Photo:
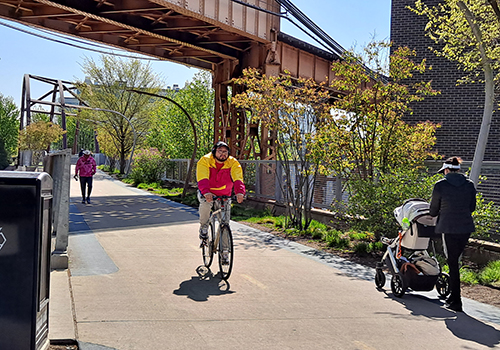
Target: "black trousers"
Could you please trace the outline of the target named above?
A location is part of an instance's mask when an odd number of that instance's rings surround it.
[[[460,272],[459,261],[462,254],[468,242],[470,236],[470,232],[469,234],[443,234],[443,238],[444,248],[449,268],[450,282],[450,301],[455,302],[461,302],[460,279]]]
[[[85,201],[86,195],[85,197],[86,187],[87,189],[87,198],[89,198],[92,191],[93,177],[81,177],[80,175],[80,184],[82,197]]]

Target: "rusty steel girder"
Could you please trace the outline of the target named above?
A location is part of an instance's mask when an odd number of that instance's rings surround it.
[[[271,159],[275,157],[274,148],[275,133],[248,122],[245,111],[238,110],[229,104],[228,95],[239,91],[241,87],[232,86],[231,79],[239,77],[245,67],[259,68],[266,75],[290,74],[294,77],[311,78],[319,82],[332,78],[331,62],[341,57],[325,51],[280,32],[280,6],[276,0],[240,0],[236,1],[222,0],[0,0],[0,17],[20,23],[61,33],[82,39],[106,44],[113,47],[211,71],[216,96],[214,125],[215,129],[215,140],[229,141],[233,156],[240,158],[250,158]],[[256,152],[255,142],[259,144],[260,152]]]

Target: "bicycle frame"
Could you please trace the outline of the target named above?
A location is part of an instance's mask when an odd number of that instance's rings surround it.
[[[222,278],[226,280],[228,279],[231,273],[233,262],[233,255],[234,251],[232,234],[230,228],[229,223],[224,222],[223,214],[227,216],[230,203],[226,202],[231,197],[221,196],[219,197],[214,197],[214,201],[209,221],[209,232],[208,239],[203,241],[201,245],[204,262],[205,266],[209,268],[212,262],[214,254],[218,252],[219,267]]]
[[[222,222],[222,215],[225,210],[225,199],[229,199],[231,197],[222,197],[214,197],[214,202],[213,207],[218,206],[212,212],[209,221],[213,226],[215,231],[215,235],[213,243],[213,248],[214,252],[218,252],[219,243],[221,235],[221,229],[223,225],[229,225]],[[217,229],[215,223],[217,219],[218,223]]]

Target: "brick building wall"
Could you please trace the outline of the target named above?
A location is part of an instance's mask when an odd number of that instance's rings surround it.
[[[425,35],[424,28],[427,21],[426,17],[416,15],[405,7],[414,4],[414,0],[392,0],[391,37],[395,47],[402,46],[407,46],[417,51],[417,60],[424,58],[434,68],[423,75],[418,75],[417,80],[431,80],[434,88],[441,91],[440,95],[426,99],[413,105],[413,114],[405,117],[409,123],[428,120],[442,124],[441,128],[436,132],[437,140],[435,148],[440,154],[446,157],[457,155],[466,160],[472,161],[481,124],[484,101],[484,86],[480,84],[456,85],[456,81],[466,73],[458,69],[457,63],[437,56],[428,49],[429,46],[436,46],[434,42]],[[498,114],[494,114],[484,160],[489,161],[500,161],[500,120]],[[439,3],[439,0],[424,0],[428,6],[433,6]]]

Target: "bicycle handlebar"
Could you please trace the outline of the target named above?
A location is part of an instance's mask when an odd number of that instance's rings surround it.
[[[216,199],[229,199],[234,197],[231,196],[219,196],[213,195],[213,197],[211,198]]]
[[[237,195],[229,196],[219,196],[213,195],[213,200],[223,200],[228,199],[237,200]],[[246,195],[244,195],[244,198],[246,198]]]

